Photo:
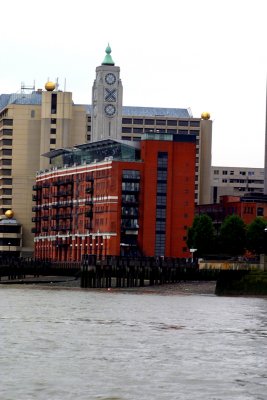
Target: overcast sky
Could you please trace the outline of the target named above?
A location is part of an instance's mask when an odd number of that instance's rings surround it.
[[[204,111],[209,111],[213,122],[213,136],[212,165],[223,166],[264,167],[264,162],[267,56],[266,0],[160,0],[75,0],[38,0],[12,0],[2,5],[0,31],[1,39],[1,60],[0,93],[20,92],[21,82],[43,88],[47,78],[59,80],[59,89],[64,90],[66,79],[66,90],[73,92],[74,103],[91,104],[91,89],[95,75],[95,69],[104,59],[106,45],[110,43],[114,63],[121,68],[121,75],[124,91],[123,104],[128,106],[189,107],[196,118]]]

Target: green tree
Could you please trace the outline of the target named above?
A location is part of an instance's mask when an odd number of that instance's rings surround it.
[[[197,249],[196,256],[202,256],[213,252],[213,247],[215,239],[215,233],[212,221],[210,217],[205,214],[195,216],[192,226],[188,229],[187,240],[187,245],[189,249]]]
[[[245,250],[246,244],[246,226],[242,219],[237,215],[231,215],[226,217],[222,224],[220,231],[220,244],[222,252],[226,254],[233,255],[231,256],[243,255]]]
[[[247,231],[247,249],[253,253],[258,255],[261,254],[266,253],[267,247],[267,231],[266,233],[265,229],[267,226],[267,221],[262,217],[258,217],[250,224],[249,225]]]

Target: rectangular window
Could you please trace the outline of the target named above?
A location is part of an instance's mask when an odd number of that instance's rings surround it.
[[[219,170],[214,170],[214,175],[219,175]]]
[[[189,122],[187,121],[180,120],[179,122],[179,126],[188,126],[189,124]]]
[[[2,141],[2,145],[7,146],[12,146],[12,139],[3,139]]]
[[[34,118],[35,116],[35,110],[31,110],[31,118]]]
[[[228,171],[227,170],[223,170],[222,174],[225,175],[229,174],[228,173]]]
[[[56,144],[56,138],[51,138],[50,140],[50,144]]]
[[[51,118],[51,124],[56,124],[56,120],[57,122],[56,118]]]
[[[3,125],[9,126],[13,126],[13,120],[11,119],[4,119],[3,121]]]
[[[167,132],[170,133],[175,133],[173,134],[177,133],[177,130],[175,129],[169,129],[168,127]]]
[[[12,159],[2,159],[2,165],[12,165]]]
[[[51,114],[56,114],[57,112],[57,95],[56,93],[52,93],[51,96]]]
[[[166,120],[158,119],[160,120],[156,120],[156,125],[166,125]]]
[[[193,127],[199,127],[200,125],[200,121],[190,121],[190,126]]]
[[[12,185],[12,179],[6,178],[5,178],[1,181],[3,181],[3,185]]]
[[[133,141],[140,141],[141,139],[141,137],[137,136],[139,137],[133,137]]]
[[[5,205],[12,205],[12,199],[2,199],[2,204]]]
[[[154,125],[154,120],[152,119],[145,119],[145,125]]]
[[[3,195],[12,195],[12,189],[3,188]]]
[[[126,140],[131,141],[131,136],[122,136],[122,140]]]
[[[12,154],[12,149],[3,149],[2,151],[2,155],[7,156],[11,156]]]
[[[56,134],[56,128],[51,128],[50,131],[51,134]]]
[[[13,130],[11,129],[3,129],[2,134],[8,136],[12,136],[13,132]]]
[[[5,176],[11,176],[12,174],[12,170],[10,169],[2,169],[2,175]]]
[[[132,124],[132,118],[122,118],[122,123],[125,124]]]
[[[122,127],[122,133],[132,133],[132,128],[130,127]]]
[[[179,134],[188,134],[188,130],[180,129],[178,131]]]
[[[143,123],[143,119],[139,119],[135,118],[133,120],[133,124],[137,125],[135,124],[140,125],[141,124],[142,125]]]
[[[143,133],[143,128],[133,128],[133,133]]]
[[[168,126],[177,126],[177,120],[168,120],[167,123]]]

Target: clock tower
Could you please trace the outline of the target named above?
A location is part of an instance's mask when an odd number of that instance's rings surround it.
[[[122,111],[122,98],[123,90],[120,78],[120,68],[116,66],[111,56],[111,49],[109,45],[106,49],[106,55],[101,65],[96,68],[96,78],[93,85],[92,92],[92,124],[91,141],[94,142],[103,139],[111,138],[116,139],[121,139]]]

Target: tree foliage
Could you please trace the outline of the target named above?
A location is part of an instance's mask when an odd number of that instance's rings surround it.
[[[205,214],[195,216],[192,226],[188,229],[187,242],[187,246],[191,249],[197,249],[196,255],[201,256],[211,253],[213,250],[213,246],[215,238],[215,233],[212,221],[210,217]]]
[[[231,215],[226,217],[222,224],[220,231],[220,241],[221,249],[225,254],[229,254],[233,256],[242,255],[244,254],[246,246],[246,226],[242,219],[237,215]]]
[[[267,247],[267,231],[266,233],[265,229],[267,226],[267,222],[264,218],[260,217],[258,217],[250,224],[249,225],[247,231],[247,249],[253,253],[258,255],[261,254],[265,253],[266,255]]]

